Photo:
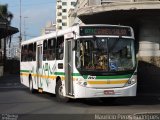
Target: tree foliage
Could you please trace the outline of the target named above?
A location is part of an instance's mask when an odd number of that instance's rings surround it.
[[[10,24],[13,17],[13,14],[12,13],[8,11],[8,5],[7,4],[5,5],[0,5],[0,19],[7,20],[9,23]]]

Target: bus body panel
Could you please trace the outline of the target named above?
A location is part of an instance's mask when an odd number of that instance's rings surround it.
[[[29,87],[29,75],[32,75],[32,77],[35,76],[36,71],[35,73],[36,69],[36,62],[21,62],[20,66],[21,70],[20,69],[21,77],[21,83],[28,87]],[[35,79],[33,78],[32,78],[33,80]],[[35,87],[35,84],[34,85]]]
[[[56,61],[43,61],[42,64],[42,73],[41,73],[43,84],[42,89],[43,87],[43,91],[51,93],[55,93],[55,89],[52,89],[56,87],[55,86],[56,79],[55,72],[57,71],[56,68],[57,70],[56,65],[57,67]]]

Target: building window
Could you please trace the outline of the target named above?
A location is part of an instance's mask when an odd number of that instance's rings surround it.
[[[60,23],[63,21],[61,19],[57,19],[57,22]]]
[[[74,6],[76,5],[76,2],[71,2],[71,5]]]
[[[65,13],[67,12],[67,9],[62,9],[62,12]]]
[[[62,16],[62,19],[67,19],[67,16]]]
[[[65,6],[67,5],[67,2],[62,2],[62,5]]]
[[[62,26],[67,26],[67,23],[62,23]]]
[[[63,13],[59,12],[58,11],[57,16],[61,16],[62,14]]]
[[[63,6],[59,5],[58,4],[57,9],[61,9],[62,7]]]
[[[62,26],[59,26],[56,28],[61,29],[62,29]]]

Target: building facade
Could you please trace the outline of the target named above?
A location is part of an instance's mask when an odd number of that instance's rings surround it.
[[[51,22],[47,22],[46,26],[42,29],[42,35],[48,34],[53,32],[56,31],[56,24],[54,24],[54,23],[50,21]]]
[[[69,21],[69,11],[74,9],[76,4],[76,1],[78,0],[57,0],[56,9],[56,29],[59,30],[64,29],[70,26],[68,25],[70,24]]]
[[[135,34],[136,51],[138,62],[138,92],[143,93],[148,93],[155,94],[160,93],[160,78],[159,80],[160,74],[160,0],[78,0],[78,3],[76,7],[75,11],[72,12],[71,16],[75,17],[75,20],[77,16],[83,23],[88,24],[112,24],[125,25],[133,27]]]

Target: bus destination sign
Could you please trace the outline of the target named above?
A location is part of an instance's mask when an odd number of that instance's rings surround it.
[[[100,26],[102,27],[98,26],[81,26],[80,29],[80,35],[83,36],[98,35],[107,35],[122,36],[131,36],[131,29],[127,27],[123,27],[109,26]]]

